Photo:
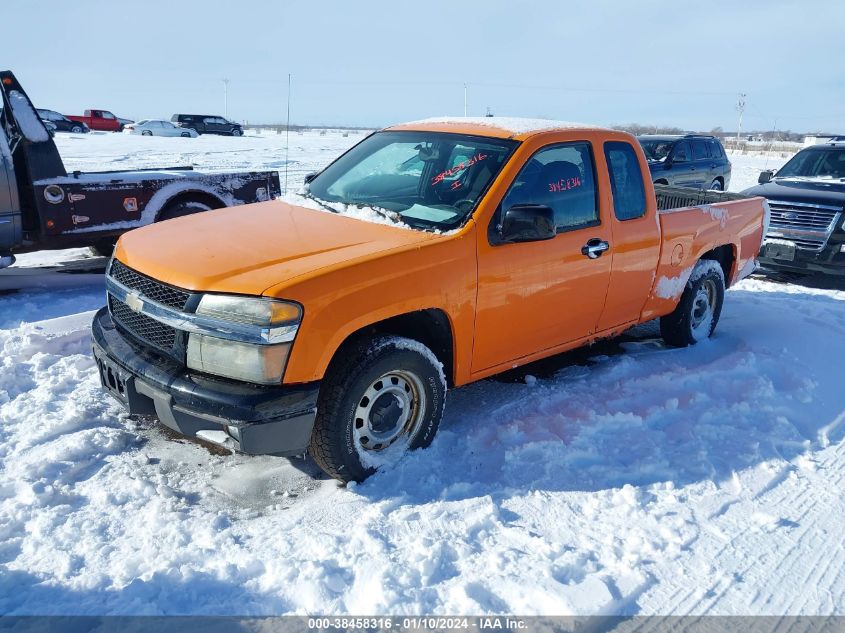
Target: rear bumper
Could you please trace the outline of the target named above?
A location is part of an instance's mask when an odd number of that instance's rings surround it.
[[[92,325],[93,351],[103,387],[123,404],[131,414],[156,415],[163,424],[186,436],[197,437],[249,454],[296,455],[306,451],[314,424],[319,383],[289,386],[267,387],[195,374],[175,362],[169,361],[131,343],[118,332],[106,308],[102,308],[96,314]]]

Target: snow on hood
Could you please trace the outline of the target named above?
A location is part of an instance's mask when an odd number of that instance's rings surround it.
[[[50,138],[45,126],[23,93],[16,90],[11,90],[8,95],[12,111],[22,134],[31,142],[42,142],[46,141]]]
[[[512,117],[435,117],[411,122],[402,125],[446,124],[455,125],[479,125],[509,131],[516,135],[555,129],[567,129],[596,128],[605,129],[592,124],[563,121],[548,119]]]

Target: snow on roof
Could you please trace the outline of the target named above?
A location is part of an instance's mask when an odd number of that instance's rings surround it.
[[[593,124],[589,124],[548,119],[513,117],[435,117],[411,122],[403,125],[432,124],[476,125],[502,129],[516,135],[555,129],[601,128]]]

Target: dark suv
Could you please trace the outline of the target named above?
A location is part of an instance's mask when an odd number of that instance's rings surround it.
[[[731,173],[731,164],[722,145],[715,136],[691,135],[641,135],[638,139],[647,157],[653,183],[726,191],[729,185]]]
[[[237,136],[243,136],[243,129],[241,125],[219,116],[211,115],[181,114],[174,114],[171,118],[172,122],[182,127],[194,129],[198,134],[215,134]]]
[[[845,275],[845,150],[845,142],[831,142],[802,149],[776,172],[769,170],[761,173],[757,185],[741,192],[748,195],[768,198],[770,210],[770,222],[759,260],[763,268],[784,272],[807,273],[820,272],[833,275]]]

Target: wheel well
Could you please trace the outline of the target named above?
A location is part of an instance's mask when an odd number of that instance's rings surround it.
[[[186,191],[178,194],[165,203],[157,215],[157,220],[166,212],[177,205],[186,202],[199,202],[207,205],[212,209],[222,208],[226,206],[222,200],[211,194],[199,191]]]
[[[718,262],[722,268],[725,280],[725,288],[729,287],[730,283],[731,273],[735,259],[735,254],[734,247],[729,244],[712,249],[701,256],[701,260],[713,260]]]
[[[668,185],[668,180],[664,179],[659,179],[653,182],[655,183],[653,184]]]
[[[453,349],[453,336],[450,322],[446,314],[441,309],[426,309],[393,317],[365,327],[348,336],[339,349],[345,347],[349,342],[362,336],[369,336],[380,334],[400,336],[416,340],[428,347],[442,364],[449,386],[453,385],[454,366]]]

